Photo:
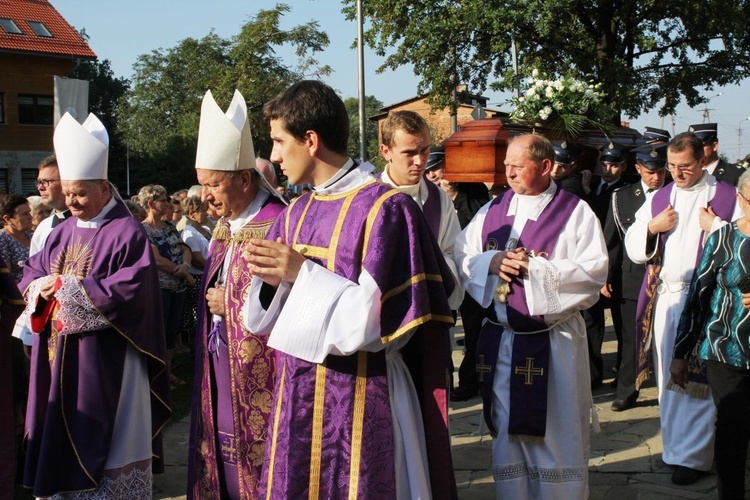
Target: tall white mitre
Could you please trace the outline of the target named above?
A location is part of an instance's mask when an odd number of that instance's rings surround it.
[[[209,89],[203,98],[201,112],[197,146],[196,163],[195,167],[200,169],[226,171],[237,171],[255,168],[255,155],[247,113],[246,103],[239,91],[235,90],[232,100],[226,113],[221,110],[214,99]]]
[[[106,180],[108,173],[108,152],[109,140],[107,131],[99,119],[93,114],[89,114],[86,120],[81,125],[67,111],[60,120],[54,131],[53,142],[61,179],[69,181],[78,180]]]

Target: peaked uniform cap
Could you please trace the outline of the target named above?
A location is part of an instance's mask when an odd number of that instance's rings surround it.
[[[428,162],[425,170],[429,170],[437,167],[444,163],[445,159],[445,152],[443,147],[436,147],[431,150],[428,158]]]
[[[659,142],[668,142],[671,138],[671,134],[667,130],[650,127],[645,127],[645,132],[643,133],[643,137],[648,143]]]
[[[626,155],[629,149],[625,146],[620,144],[610,142],[608,145],[604,146],[601,150],[601,161],[604,163],[620,163],[626,160]]]
[[[71,181],[84,180],[106,180],[108,175],[108,152],[109,140],[107,131],[99,119],[93,114],[89,114],[86,120],[81,124],[66,111],[54,131],[53,142],[61,180]]]
[[[205,93],[202,104],[197,145],[196,163],[195,167],[200,169],[224,171],[234,171],[247,170],[255,168],[255,155],[247,113],[246,103],[239,91],[235,90],[232,100],[226,112],[221,110],[214,99],[210,90]]]
[[[655,143],[648,143],[632,150],[636,157],[636,162],[650,170],[658,170],[666,166],[667,158],[667,152],[668,144],[664,143],[657,144]]]
[[[718,123],[703,123],[701,124],[694,124],[689,127],[689,132],[691,132],[701,139],[704,143],[709,142],[713,142],[718,140]]]
[[[570,143],[567,141],[553,141],[553,146],[555,153],[555,163],[559,163],[563,165],[569,165],[576,161],[580,153],[580,149],[574,144]]]

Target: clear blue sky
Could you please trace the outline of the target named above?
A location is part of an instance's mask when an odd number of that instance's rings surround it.
[[[218,0],[213,2],[192,0],[135,0],[114,2],[99,0],[50,0],[56,9],[77,29],[85,28],[90,37],[89,44],[101,59],[109,59],[116,76],[129,78],[132,74],[132,66],[138,56],[159,48],[170,48],[186,37],[201,38],[213,28],[219,36],[227,38],[237,34],[241,26],[259,10],[272,8],[279,2],[267,0]],[[287,28],[315,20],[328,35],[331,42],[327,51],[317,56],[319,61],[332,67],[335,72],[326,80],[345,97],[357,97],[357,53],[351,46],[357,35],[356,23],[344,20],[341,0],[289,0],[285,2],[291,9],[282,20],[282,27]],[[750,151],[750,120],[742,121],[750,116],[750,100],[742,85],[717,89],[707,93],[710,97],[722,92],[721,96],[713,97],[708,105],[710,121],[719,123],[720,150],[733,160],[737,157],[739,138],[742,157]],[[365,55],[366,93],[387,104],[414,97],[418,81],[411,68],[403,68],[378,75],[374,71],[383,61],[367,49]],[[703,122],[705,105],[695,110],[680,104],[674,118],[674,129],[678,134],[691,124]],[[672,130],[671,119],[661,119],[655,111],[630,121],[632,127],[642,130],[645,125]],[[484,92],[493,104],[508,111],[507,94]],[[293,66],[292,54],[281,50],[278,54]],[[742,136],[737,137],[741,121]]]

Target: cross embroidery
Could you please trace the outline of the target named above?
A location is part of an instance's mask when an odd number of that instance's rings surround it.
[[[485,364],[485,355],[479,355],[478,360],[476,366],[476,371],[479,372],[479,381],[482,382],[484,381],[484,374],[491,372],[492,368],[491,365]]]
[[[237,463],[237,450],[235,445],[236,441],[235,437],[233,436],[222,433],[221,432],[219,437],[220,445],[220,450],[223,461],[228,464],[233,465]]]
[[[543,368],[533,368],[534,358],[532,357],[526,357],[526,366],[515,366],[515,375],[525,375],[525,385],[533,385],[533,376],[536,375],[542,376],[544,372]]]

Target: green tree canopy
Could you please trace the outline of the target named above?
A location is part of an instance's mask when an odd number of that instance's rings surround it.
[[[747,22],[750,6],[748,0],[686,0],[679,2],[647,0],[546,0],[461,0],[418,1],[406,0],[373,0],[364,2],[365,13],[371,24],[365,35],[368,44],[386,59],[380,70],[411,64],[420,78],[419,93],[432,93],[432,104],[436,107],[451,105],[451,94],[457,83],[466,83],[480,93],[488,88],[510,91],[514,83],[511,56],[511,40],[515,39],[518,47],[520,76],[528,76],[534,67],[551,76],[571,76],[603,84],[603,89],[616,108],[633,117],[658,106],[662,115],[671,113],[682,99],[691,107],[706,101],[701,90],[738,82],[745,76],[750,65],[750,39]],[[345,0],[347,16],[354,18],[355,0]]]
[[[170,49],[158,49],[140,56],[135,64],[131,90],[121,99],[118,112],[121,130],[130,148],[132,166],[135,154],[134,176],[135,187],[154,182],[166,185],[170,190],[195,184],[194,163],[201,103],[204,93],[210,89],[219,105],[224,108],[229,105],[234,89],[238,89],[248,102],[248,110],[256,154],[269,156],[271,146],[268,137],[268,125],[261,121],[262,105],[293,82],[305,77],[316,77],[331,72],[328,67],[319,67],[313,56],[329,44],[327,35],[319,29],[316,21],[285,30],[280,27],[282,17],[290,8],[280,3],[273,9],[261,10],[243,26],[239,34],[229,39],[223,39],[212,31],[202,39],[186,38]],[[294,68],[287,67],[275,53],[283,45],[293,46],[299,64]]]
[[[378,113],[384,104],[374,96],[365,96],[365,129],[367,158],[370,162],[377,161],[379,157],[378,131],[377,124],[368,119]],[[343,100],[348,113],[350,124],[350,132],[347,151],[352,158],[360,158],[359,106],[359,98],[351,97]]]

